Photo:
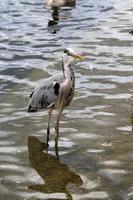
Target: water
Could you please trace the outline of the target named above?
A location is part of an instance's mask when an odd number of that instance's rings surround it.
[[[133,36],[128,33],[132,28],[133,14],[133,7],[132,0],[124,1],[120,0],[98,1],[84,0],[77,1],[76,8],[64,8],[59,11],[60,18],[57,24],[48,27],[52,12],[45,5],[44,1],[40,0],[13,0],[7,1],[1,0],[0,7],[0,12],[1,16],[0,21],[0,200],[5,200],[65,199],[83,200],[92,199],[121,200],[133,200],[133,134],[132,130],[133,120],[132,98],[133,92],[132,84],[133,80]],[[43,79],[61,70],[61,53],[65,47],[73,47],[83,53],[86,57],[85,61],[81,63],[77,63],[75,67],[76,77],[76,89],[74,101],[70,107],[64,111],[61,122],[60,135],[57,148],[54,141],[54,127],[56,116],[56,112],[54,112],[51,123],[51,134],[48,152],[46,150],[46,139],[47,111],[30,114],[26,113],[30,93],[37,84],[39,80]],[[89,70],[89,65],[93,65],[93,70]]]

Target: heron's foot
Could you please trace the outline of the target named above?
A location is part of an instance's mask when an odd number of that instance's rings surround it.
[[[49,144],[44,142],[41,142],[41,150],[47,149],[49,146]]]

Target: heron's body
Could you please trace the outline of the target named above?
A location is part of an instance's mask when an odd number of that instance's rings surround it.
[[[75,81],[74,70],[71,64],[71,62],[75,59],[82,59],[82,56],[77,54],[71,49],[66,49],[65,51],[64,49],[64,54],[62,64],[62,73],[58,73],[46,79],[34,90],[33,91],[30,96],[30,100],[28,110],[28,112],[34,112],[41,109],[48,109],[48,125],[47,132],[49,136],[49,127],[51,114],[53,109],[57,109],[58,111],[57,120],[55,128],[57,134],[58,136],[59,124],[60,119],[63,109],[70,104],[73,98],[74,94]]]
[[[74,79],[74,71],[72,67],[70,67],[70,77],[64,77],[63,73],[59,73],[52,76],[46,79],[34,90],[33,91],[30,96],[31,98],[28,110],[28,112],[32,112],[36,111],[40,109],[47,109],[51,108],[55,109],[58,108],[62,100],[64,105],[65,106],[70,105],[72,99],[74,95],[74,88],[75,84]],[[71,80],[72,78],[72,82]],[[63,90],[63,94],[62,92]]]
[[[47,0],[47,5],[51,7],[57,7],[70,6],[75,6],[76,2],[76,0]]]

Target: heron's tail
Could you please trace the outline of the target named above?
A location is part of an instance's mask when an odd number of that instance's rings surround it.
[[[29,106],[27,112],[36,112],[37,110],[38,109],[34,108],[30,105]]]

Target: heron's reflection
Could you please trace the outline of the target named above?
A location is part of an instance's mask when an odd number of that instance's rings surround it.
[[[64,193],[67,195],[67,199],[72,199],[72,197],[70,193],[67,188],[68,184],[71,183],[75,184],[79,187],[82,183],[80,176],[70,170],[67,165],[60,162],[58,152],[58,140],[56,137],[56,144],[55,146],[56,156],[52,155],[48,153],[48,144],[46,143],[41,143],[38,138],[34,137],[35,136],[30,136],[28,139],[29,159],[32,167],[34,168],[44,181],[44,184],[42,184],[30,185],[29,188],[38,191],[48,193]]]

